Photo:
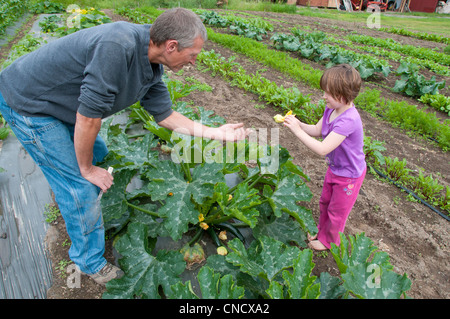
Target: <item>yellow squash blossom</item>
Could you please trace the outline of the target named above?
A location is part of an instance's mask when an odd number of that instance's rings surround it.
[[[224,240],[228,240],[227,239],[226,231],[221,231],[218,236],[219,238],[220,239],[226,241]]]
[[[200,225],[201,228],[205,230],[207,230],[209,228],[208,224],[204,223],[206,222],[201,222]]]
[[[198,216],[199,220],[199,222],[205,221],[203,220],[206,218],[204,218],[203,214],[199,214],[199,218]]]
[[[294,114],[292,112],[292,110],[291,110],[287,112],[285,116],[283,116],[280,114],[275,115],[274,118],[275,122],[280,123],[284,122],[286,116]]]

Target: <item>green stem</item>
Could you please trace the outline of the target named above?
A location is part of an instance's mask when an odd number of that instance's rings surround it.
[[[208,223],[212,224],[216,224],[220,223],[225,222],[235,217],[233,216],[225,216],[223,217],[209,221],[211,222]]]
[[[222,209],[219,209],[218,211],[211,216],[210,216],[207,218],[206,218],[204,222],[207,224],[208,224],[215,220],[220,213],[222,213]],[[217,208],[216,206],[215,208]]]
[[[230,223],[231,225],[237,228],[250,227],[247,223],[242,222],[240,223]]]
[[[258,175],[258,179],[257,177],[254,182],[251,184],[250,184],[249,188],[251,189],[263,176],[264,175],[260,175],[259,177]]]
[[[240,184],[246,183],[251,180],[260,173],[259,170],[258,172],[253,175],[252,175],[249,177],[248,177],[244,180],[233,187],[229,189],[228,193],[231,194],[235,191]],[[256,181],[260,179],[263,176],[259,176],[256,180]],[[252,185],[254,184],[253,182]]]
[[[190,246],[199,240],[203,234],[203,229],[199,228],[198,229],[196,233],[193,237],[188,243],[189,247]]]
[[[128,135],[129,140],[130,139],[137,138],[145,136],[146,135],[150,133],[140,133],[142,134]]]
[[[126,201],[126,203],[128,206],[143,212],[149,215],[156,217],[160,217],[157,213],[150,211],[138,206],[132,204]]]
[[[183,162],[180,163],[183,170],[185,174],[188,181],[188,182],[192,182],[192,177],[190,172],[189,165]]]

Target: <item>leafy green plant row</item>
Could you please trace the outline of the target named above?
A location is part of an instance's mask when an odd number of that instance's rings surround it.
[[[370,44],[370,45],[361,45],[355,48],[372,53],[378,56],[385,56],[392,60],[399,62],[407,62],[411,64],[416,64],[427,68],[434,73],[445,76],[450,74],[450,70],[448,66],[442,65],[440,61],[431,60],[426,57],[417,57],[406,54],[413,49],[410,48],[409,50],[405,49],[400,51],[405,55],[399,53],[394,49],[401,46],[400,44],[396,46],[389,45],[381,45],[380,43],[388,42],[390,44],[390,39],[386,40],[380,39],[380,41],[374,39],[375,45],[372,45],[372,42],[369,37],[365,36],[366,41],[361,41],[357,42],[351,39],[353,35],[358,36],[355,32],[350,32],[350,35],[343,38],[337,38],[331,35],[326,35],[326,40],[334,43],[338,43],[353,48],[355,43]],[[301,26],[296,29],[306,29],[311,30],[310,26]],[[420,49],[424,51],[428,49]],[[434,52],[431,49],[430,52]],[[390,49],[385,49],[387,47]]]
[[[325,59],[329,59],[331,64],[345,63],[350,62],[356,66],[360,72],[363,78],[367,78],[371,76],[376,72],[381,72],[387,76],[390,70],[387,62],[364,54],[359,54],[352,51],[336,47],[324,46],[322,43],[326,36],[323,32],[310,34],[309,35],[298,30],[293,31],[298,38],[292,37],[289,40],[287,35],[277,33],[270,38],[275,42],[275,46],[278,50],[282,48],[291,51],[299,51],[306,58],[317,61]],[[261,34],[268,35],[264,30],[257,32],[258,27],[249,22],[246,28],[237,28],[242,31],[235,32],[237,27],[233,25],[230,26],[231,22],[224,17],[213,11],[204,11],[200,16],[206,24],[217,27],[230,27],[231,32],[250,38],[255,38],[260,41],[262,40]],[[323,37],[318,37],[315,35],[323,35]]]
[[[448,67],[427,59],[422,59],[409,56],[404,56],[394,51],[387,50],[379,47],[376,47],[364,45],[357,48],[372,53],[376,55],[388,57],[390,59],[399,62],[406,62],[411,64],[415,64],[419,66],[422,66],[430,70],[430,71],[439,75],[447,76],[450,75],[450,68]]]
[[[383,28],[377,29],[380,31],[397,34],[416,38],[435,42],[447,44],[450,44],[450,38],[448,37],[442,36],[440,35],[423,32],[412,32],[408,30],[406,30],[402,28],[397,28],[393,27],[385,28],[381,27]]]
[[[315,105],[311,104],[308,96],[304,96],[296,87],[286,88],[279,86],[274,82],[270,81],[263,77],[257,72],[256,74],[248,75],[245,70],[237,63],[233,62],[235,57],[228,58],[228,60],[216,53],[212,51],[201,52],[198,57],[198,61],[203,64],[212,71],[212,75],[219,74],[227,80],[231,82],[231,84],[258,95],[260,99],[286,111],[292,110],[299,118],[308,123],[315,123],[321,118],[324,108],[324,104]]]
[[[355,43],[348,39],[347,37],[341,38],[336,37],[329,33],[326,33],[326,37],[325,41],[338,44],[347,46],[353,50],[360,50],[368,52],[378,56],[386,57],[394,61],[401,62],[403,61],[425,67],[431,71],[437,74],[446,76],[450,74],[450,68],[441,64],[435,62],[427,59],[423,59],[401,54],[395,51],[390,50],[382,48],[377,46],[365,45],[360,45],[355,48]],[[312,28],[309,26],[298,26],[294,29],[299,30],[308,30],[312,33],[322,32],[317,30],[317,28]],[[354,34],[354,31],[349,31],[350,34]]]
[[[410,63],[417,64],[418,66],[422,66],[437,74],[446,76],[450,74],[450,68],[430,60],[426,59],[422,59],[410,56],[406,56],[394,51],[375,46],[365,45],[361,45],[355,48],[357,49],[375,54],[377,56],[381,56],[386,57],[393,61],[402,62],[404,61]],[[354,42],[349,40],[341,39],[328,35],[326,40],[328,41],[345,45],[349,47],[354,47]]]
[[[407,36],[425,40],[441,43],[450,44],[450,38],[435,34],[428,33],[422,32],[412,32],[401,28],[389,27],[382,27],[376,30],[379,31]],[[321,25],[325,25],[328,27],[340,30],[349,33],[354,34],[358,34],[358,31],[352,30],[337,26],[330,26],[320,22],[315,22],[316,24]],[[373,28],[370,30],[374,30]]]
[[[281,50],[286,50],[300,53],[304,57],[310,60],[317,61],[328,61],[327,68],[337,64],[348,63],[353,65],[359,72],[362,78],[365,79],[372,77],[376,73],[381,73],[387,77],[391,71],[388,63],[378,58],[364,54],[360,54],[351,50],[348,50],[335,46],[323,44],[326,36],[323,32],[311,33],[300,32],[298,29],[293,29],[294,35],[279,33],[274,34],[271,38],[276,49]]]
[[[121,15],[128,17],[131,21],[136,22],[134,23],[145,24],[151,23],[164,11],[161,11],[157,9],[152,7],[130,8],[125,7],[122,7],[115,9],[115,13]]]
[[[381,92],[375,89],[366,89],[355,99],[355,103],[359,107],[375,116],[380,116],[385,120],[404,129],[421,134],[433,140],[446,152],[450,146],[450,121],[446,120],[441,123],[434,113],[430,113],[417,109],[416,105],[411,105],[403,101],[388,100],[380,96]]]
[[[425,175],[423,169],[419,170],[418,175],[415,175],[411,169],[407,168],[407,163],[406,159],[401,160],[382,155],[382,152],[386,150],[383,142],[372,140],[371,137],[365,136],[364,141],[364,151],[366,155],[366,159],[377,169],[394,181],[413,191],[418,197],[445,211],[450,217],[450,186],[441,184],[438,178],[434,178],[432,174]]]
[[[362,35],[350,35],[346,37],[352,41],[358,43],[367,44],[381,47],[386,48],[421,59],[427,59],[446,66],[450,65],[450,56],[446,55],[446,54],[434,51],[427,48],[418,47],[410,45],[403,45],[399,43],[392,39],[386,39],[376,38],[368,36]]]
[[[386,76],[390,73],[390,67],[388,62],[374,56],[358,53],[353,50],[348,50],[343,48],[327,45],[323,45],[323,40],[328,37],[322,32],[315,32],[308,34],[295,28],[291,30],[299,39],[289,35],[279,34],[275,34],[271,38],[275,43],[276,49],[283,49],[291,51],[299,51],[303,57],[316,61],[329,60],[328,66],[341,63],[351,63],[356,67],[364,79],[366,79],[379,72]],[[439,74],[446,75],[450,74],[449,68],[427,59],[420,59],[412,57],[406,57],[396,61],[405,61],[425,66]],[[212,11],[201,11],[201,17],[206,24],[218,27],[227,27],[232,23],[227,18]],[[232,32],[251,38],[257,38],[261,42],[264,30],[259,33],[252,29],[259,29],[249,21],[245,23],[250,26],[246,28],[239,28],[233,27]],[[390,58],[395,58],[395,52],[390,51]],[[368,51],[373,51],[375,48],[366,46]],[[323,35],[322,37],[317,37],[316,34]],[[379,49],[374,53],[380,53]],[[408,94],[411,90],[405,90]],[[348,39],[347,42],[352,42]],[[427,81],[433,81],[433,79]]]
[[[199,15],[206,24],[223,27],[227,27],[236,23],[241,23],[249,25],[253,27],[265,29],[263,30],[268,31],[273,31],[274,28],[272,24],[266,21],[262,18],[253,15],[249,18],[246,18],[235,15],[235,12],[229,13],[225,13],[219,14],[213,11],[209,11],[197,9],[192,10]],[[218,22],[213,21],[216,19]]]
[[[425,95],[420,96],[419,101],[423,103],[431,106],[435,108],[435,109],[443,112],[450,116],[450,97],[440,94],[433,95],[431,94],[425,94]]]
[[[267,36],[267,31],[273,31],[273,26],[261,19],[247,19],[239,17],[232,15],[228,15],[222,16],[213,11],[197,10],[196,12],[202,20],[204,24],[217,27],[228,27],[232,33],[256,40],[261,41]]]

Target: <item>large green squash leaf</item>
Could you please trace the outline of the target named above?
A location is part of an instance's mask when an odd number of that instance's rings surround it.
[[[231,275],[227,275],[221,276],[220,274],[216,274],[211,268],[207,267],[203,267],[198,274],[198,278],[203,299],[241,299],[244,295],[244,288],[235,285]]]
[[[288,271],[283,271],[283,277],[288,288],[290,298],[295,299],[305,298],[312,299],[317,298],[320,294],[320,284],[315,284],[316,276],[311,276],[311,274],[315,264],[312,262],[313,252],[309,249],[304,249],[294,261],[293,270],[293,274]]]
[[[224,177],[221,171],[222,165],[214,163],[199,165],[194,168],[192,174],[192,181],[190,182],[185,178],[182,166],[169,161],[163,161],[158,164],[158,167],[148,170],[147,177],[151,182],[147,185],[149,193],[153,201],[165,201],[164,205],[158,210],[159,216],[165,218],[164,222],[164,226],[169,232],[172,239],[179,240],[184,232],[188,231],[189,223],[197,224],[199,213],[196,204],[201,205],[208,197],[212,197],[214,193],[214,184],[224,181]]]
[[[359,265],[349,267],[346,273],[341,275],[344,282],[343,287],[359,298],[370,299],[399,299],[411,286],[411,281],[407,278],[406,274],[400,275],[392,271],[374,263],[370,263],[366,264],[357,264]]]
[[[113,136],[109,136],[108,147],[109,152],[105,160],[118,171],[125,169],[133,170],[134,169],[141,170],[145,169],[148,165],[154,165],[158,160],[158,152],[152,149],[157,146],[157,141],[154,137],[154,135],[149,133],[134,141],[130,142],[129,136],[123,133]]]
[[[298,174],[290,174],[281,178],[278,182],[274,191],[267,187],[264,188],[264,192],[276,216],[281,218],[282,212],[286,212],[297,220],[306,232],[315,233],[317,232],[317,227],[310,211],[304,207],[297,204],[298,201],[310,201],[312,197],[312,194],[309,188],[304,182]]]
[[[405,274],[402,276],[394,272],[387,253],[378,251],[371,240],[362,233],[354,236],[349,236],[349,240],[341,233],[341,242],[339,247],[333,243],[331,245],[331,252],[337,264],[344,282],[343,287],[359,298],[372,298],[381,299],[400,298],[411,286],[411,282]]]
[[[129,224],[127,233],[118,240],[115,247],[122,257],[119,261],[121,268],[125,274],[122,278],[112,280],[106,284],[107,291],[104,293],[103,298],[111,299],[109,298],[128,299],[138,297],[146,299],[159,299],[158,287],[161,286],[164,291],[169,291],[171,285],[178,283],[180,274],[184,271],[186,265],[183,259],[183,255],[176,251],[170,251],[160,250],[156,256],[151,255],[148,240],[146,227],[138,222]]]
[[[332,243],[330,250],[337,264],[341,274],[346,273],[348,267],[367,263],[372,255],[378,249],[373,245],[373,241],[362,233],[351,236],[347,239],[341,232],[340,237],[341,240],[339,248],[336,244]],[[389,263],[387,254],[384,252],[379,252],[375,254],[374,260],[388,268],[392,268]]]
[[[316,282],[320,284],[320,294],[319,299],[336,299],[342,296],[346,291],[346,289],[342,287],[342,281],[340,278],[331,276],[328,272],[322,272]]]
[[[249,189],[249,186],[245,183],[239,184],[233,194],[231,199],[229,199],[229,187],[224,183],[220,183],[215,188],[217,202],[225,215],[234,217],[246,223],[251,227],[255,227],[259,213],[255,206],[259,205],[261,202],[258,195],[258,190],[253,188]]]
[[[254,227],[253,231],[253,235],[255,238],[259,238],[262,236],[266,236],[271,237],[288,245],[293,242],[302,247],[306,248],[305,242],[307,237],[305,233],[297,222],[293,221],[287,213],[282,213],[281,217],[268,219],[262,216],[259,217],[256,227]],[[258,207],[259,210],[263,209],[262,205]]]
[[[201,297],[197,296],[194,292],[190,281],[183,283],[179,282],[171,287],[171,291],[167,294],[169,298],[174,299],[174,298],[183,299],[239,299],[243,298],[245,292],[244,287],[236,286],[232,276],[228,274],[223,276],[219,273],[215,273],[213,269],[207,266],[203,266],[199,271],[197,277],[201,293]]]
[[[110,189],[109,188],[107,192],[103,194],[101,202],[102,208],[102,212],[106,230],[110,228],[113,221],[121,219],[123,216],[128,214],[128,207],[126,197],[126,188],[136,171],[128,170],[122,170],[112,174],[114,174],[114,182]]]
[[[316,279],[316,276],[310,276],[314,267],[312,260],[313,253],[310,249],[306,249],[300,252],[299,251],[297,257],[293,262],[293,270],[292,272],[285,270],[283,272],[283,278],[286,289],[280,282],[272,281],[270,286],[267,292],[270,297],[276,299],[283,299],[287,298],[292,299],[315,299],[319,297],[320,293],[320,283],[315,283]]]
[[[228,243],[228,247],[233,251],[226,256],[226,260],[236,266],[240,267],[241,271],[255,277],[261,277],[268,281],[272,281],[282,270],[291,267],[295,258],[296,258],[300,250],[296,247],[290,247],[270,237],[263,236],[257,240],[253,241],[247,251],[242,243],[239,239],[234,239]]]

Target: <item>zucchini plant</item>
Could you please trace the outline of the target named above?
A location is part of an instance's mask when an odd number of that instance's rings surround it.
[[[305,248],[306,232],[317,233],[317,228],[310,211],[298,203],[311,200],[312,194],[306,183],[308,179],[300,167],[294,164],[287,150],[279,146],[256,145],[246,141],[231,143],[224,150],[221,143],[175,134],[157,125],[149,115],[138,104],[131,107],[130,120],[124,126],[112,125],[112,119],[104,122],[101,133],[109,146],[110,152],[102,165],[115,167],[114,186],[103,196],[102,205],[105,226],[114,238],[114,246],[121,257],[119,261],[125,275],[108,283],[103,298],[225,298],[229,299],[252,298],[342,298],[382,296],[387,288],[389,298],[404,297],[411,284],[408,278],[394,273],[386,258],[379,258],[370,240],[362,234],[357,237],[366,240],[353,246],[355,259],[366,251],[366,259],[360,260],[361,266],[354,262],[346,268],[341,279],[324,272],[319,278],[313,275],[312,251]],[[176,110],[194,120],[215,126],[225,123],[224,119],[200,108],[193,110],[184,102],[177,101],[173,106]],[[211,254],[206,258],[202,257],[198,239],[206,233],[212,235],[215,245],[227,248],[228,254]],[[196,278],[200,291],[194,291],[192,281],[182,281],[181,275],[188,266],[185,257],[194,256],[201,266]],[[361,269],[373,265],[383,270],[383,286],[372,285],[372,272]],[[171,237],[180,247],[174,250],[156,249],[157,241],[163,237]],[[145,134],[138,138],[125,132],[138,123],[144,128]],[[232,238],[215,237],[215,230],[227,230]],[[251,231],[251,236],[243,237],[236,228],[244,226]],[[336,256],[346,256],[342,247],[333,247]],[[230,184],[225,177],[237,173],[237,182]],[[355,282],[353,278],[365,276],[367,283]],[[336,257],[340,265],[346,263],[349,258]],[[170,156],[160,151],[162,145],[171,152]],[[140,181],[136,187],[130,187],[136,179]],[[249,165],[253,157],[256,163]],[[203,154],[198,161],[198,153]]]

